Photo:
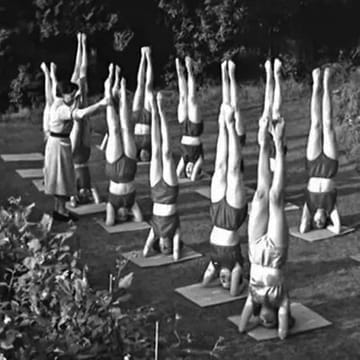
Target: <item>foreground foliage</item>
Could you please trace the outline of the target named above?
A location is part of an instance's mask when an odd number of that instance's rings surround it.
[[[113,359],[130,358],[127,354],[132,354],[132,359],[148,358],[152,352],[151,344],[146,335],[146,323],[149,310],[141,309],[130,312],[123,311],[120,306],[128,297],[125,289],[131,285],[132,274],[120,278],[124,264],[118,261],[118,273],[115,279],[114,291],[94,291],[89,285],[87,279],[87,267],[79,267],[79,251],[71,251],[70,245],[74,237],[74,229],[58,234],[51,233],[51,217],[45,214],[40,222],[32,222],[28,220],[33,205],[25,207],[21,205],[20,200],[11,198],[7,208],[0,208],[0,343],[0,350],[7,359]]]

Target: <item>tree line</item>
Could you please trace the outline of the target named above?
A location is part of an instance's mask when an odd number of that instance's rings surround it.
[[[75,35],[79,30],[88,34],[90,90],[100,92],[108,61],[114,61],[121,65],[131,87],[135,86],[136,73],[140,46],[152,45],[157,85],[174,80],[174,57],[190,55],[194,58],[202,81],[218,76],[218,64],[222,59],[231,57],[238,63],[239,75],[244,79],[254,79],[260,75],[259,66],[267,56],[280,56],[284,58],[287,74],[301,79],[316,63],[346,59],[356,64],[359,57],[360,29],[357,25],[357,17],[360,11],[360,2],[356,0],[117,0],[0,0],[0,103],[3,111],[11,102],[15,107],[24,106],[42,101],[42,80],[39,68],[41,61],[55,61],[59,66],[59,76],[68,76],[72,69],[76,47]]]

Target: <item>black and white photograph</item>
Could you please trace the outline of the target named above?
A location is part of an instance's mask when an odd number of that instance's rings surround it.
[[[305,360],[360,360],[360,224],[360,0],[0,0],[0,360]]]

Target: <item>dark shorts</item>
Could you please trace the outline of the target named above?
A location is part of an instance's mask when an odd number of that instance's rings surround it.
[[[331,179],[337,174],[338,168],[338,160],[330,158],[322,152],[318,157],[313,160],[306,160],[306,167],[309,177],[316,177],[327,178]]]
[[[119,159],[112,163],[106,162],[105,169],[105,173],[109,180],[118,183],[127,183],[134,180],[137,168],[137,160],[130,158],[123,154]]]
[[[221,268],[226,268],[231,271],[238,262],[242,267],[243,263],[243,259],[240,244],[235,245],[231,246],[223,246],[212,244],[210,242],[210,254],[211,260],[217,271],[221,271]]]
[[[133,206],[135,202],[136,192],[137,191],[133,191],[133,192],[121,195],[114,194],[110,192],[109,193],[108,198],[108,202],[114,207],[115,211],[116,211],[121,208],[125,208],[129,211]]]
[[[73,158],[74,164],[82,164],[87,163],[90,157],[91,152],[91,148],[86,146],[80,146],[75,150],[73,152]]]
[[[88,166],[84,166],[82,167],[75,167],[76,185],[78,190],[83,189],[91,189],[91,180],[90,171]]]
[[[176,212],[175,214],[168,216],[164,216],[152,215],[152,217],[150,221],[150,225],[151,225],[155,234],[156,238],[160,238],[161,237],[166,238],[173,239],[174,236],[176,231],[180,224],[180,221],[179,216]]]
[[[227,202],[225,196],[223,199],[215,203],[211,203],[210,211],[210,215],[213,225],[227,230],[234,231],[238,230],[245,220],[248,213],[248,207],[247,203],[240,209],[230,206]]]

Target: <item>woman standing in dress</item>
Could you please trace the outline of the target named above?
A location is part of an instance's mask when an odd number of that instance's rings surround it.
[[[82,121],[85,117],[106,106],[109,99],[105,98],[90,106],[79,110],[77,94],[78,86],[68,81],[57,81],[55,71],[55,64],[52,63],[50,69],[51,84],[53,100],[50,110],[48,128],[49,136],[46,144],[45,151],[44,171],[45,191],[46,194],[53,195],[55,200],[53,216],[55,220],[62,221],[75,220],[75,217],[68,212],[65,206],[67,200],[72,196],[76,195],[75,174],[70,137],[70,133],[72,129],[74,121]]]

